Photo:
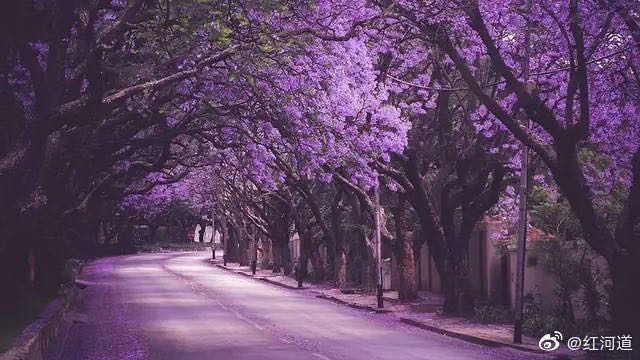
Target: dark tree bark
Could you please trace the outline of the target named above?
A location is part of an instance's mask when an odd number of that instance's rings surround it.
[[[246,222],[245,218],[241,214],[238,229],[238,238],[239,262],[240,266],[249,266],[249,245],[248,236],[246,228]]]
[[[469,266],[466,257],[466,248],[462,256],[459,252],[455,256],[451,256],[445,264],[445,271],[441,272],[441,280],[443,291],[445,298],[443,309],[445,313],[454,314],[470,315],[473,310],[473,297],[471,292],[469,274]]]
[[[225,218],[226,228],[226,236],[225,240],[227,243],[225,248],[227,253],[227,258],[225,259],[229,262],[239,262],[238,241],[238,229],[234,226],[233,222]]]
[[[337,288],[341,289],[346,287],[347,281],[347,258],[345,250],[342,247],[336,251],[334,284]]]
[[[272,237],[273,267],[273,272],[278,273],[282,272],[286,275],[288,275],[292,272],[291,257],[289,247],[289,241],[290,233],[289,229],[290,223],[290,213],[291,211],[287,202],[281,199],[277,198],[274,201],[273,208],[269,216],[268,223],[271,231]]]
[[[347,260],[343,236],[343,231],[341,223],[341,219],[343,212],[341,209],[341,203],[343,196],[343,191],[341,188],[334,198],[331,211],[331,225],[335,241],[332,248],[333,252],[328,252],[328,256],[333,258],[332,262],[329,266],[333,265],[333,279],[334,285],[338,288],[345,288],[347,281]]]
[[[200,224],[200,229],[198,235],[199,242],[202,243],[205,241],[205,236],[207,223],[203,221],[198,222],[198,224],[199,226]]]
[[[405,201],[400,194],[397,205],[393,210],[395,230],[396,233],[392,248],[398,265],[399,279],[398,294],[400,302],[408,302],[416,299],[418,294],[418,288],[416,268],[416,262],[414,257],[413,242],[411,238],[407,236],[406,211]]]
[[[277,241],[273,241],[271,242],[272,246],[272,273],[278,273],[282,272],[283,268],[282,250],[279,242]]]
[[[319,244],[312,244],[310,251],[311,251],[310,256],[310,261],[313,267],[313,281],[322,281],[326,280],[326,271],[323,260],[321,256],[320,251]]]

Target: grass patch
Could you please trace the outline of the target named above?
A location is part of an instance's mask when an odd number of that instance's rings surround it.
[[[513,316],[512,312],[509,308],[504,306],[488,305],[477,305],[474,309],[474,313],[472,319],[473,321],[485,324],[506,324],[512,322]]]

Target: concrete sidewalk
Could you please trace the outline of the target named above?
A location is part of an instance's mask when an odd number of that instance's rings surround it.
[[[582,352],[570,350],[562,346],[551,353],[545,352],[538,347],[538,339],[523,337],[523,344],[513,344],[512,339],[512,326],[507,324],[480,324],[465,318],[442,316],[441,309],[443,300],[442,295],[424,292],[420,292],[420,298],[413,302],[404,304],[398,302],[398,296],[396,291],[385,292],[384,298],[385,302],[383,309],[377,309],[377,299],[375,295],[359,294],[345,294],[339,289],[333,288],[328,284],[312,284],[305,282],[302,288],[297,288],[297,281],[291,277],[280,274],[274,274],[269,270],[257,270],[254,276],[249,266],[240,266],[236,263],[229,263],[225,267],[221,261],[211,261],[218,267],[245,276],[268,282],[275,285],[295,290],[305,290],[311,295],[351,307],[378,313],[389,313],[405,324],[485,346],[494,347],[507,347],[538,354],[547,354],[567,359],[582,359],[587,355]]]

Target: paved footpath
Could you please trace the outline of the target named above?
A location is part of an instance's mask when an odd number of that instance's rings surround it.
[[[82,278],[89,284],[79,302],[71,311],[57,338],[53,342],[46,359],[315,359],[363,359],[432,359],[436,360],[483,359],[548,359],[552,357],[522,352],[514,349],[484,347],[405,325],[386,314],[372,314],[316,298],[311,292],[290,290],[228,272],[209,264],[210,252],[143,254],[99,259],[85,268]]]

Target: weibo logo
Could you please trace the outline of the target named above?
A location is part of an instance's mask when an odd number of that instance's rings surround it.
[[[558,331],[554,331],[553,334],[546,334],[540,339],[539,344],[539,348],[545,351],[551,351],[556,350],[559,346],[560,345],[559,341],[563,338],[562,334]]]

